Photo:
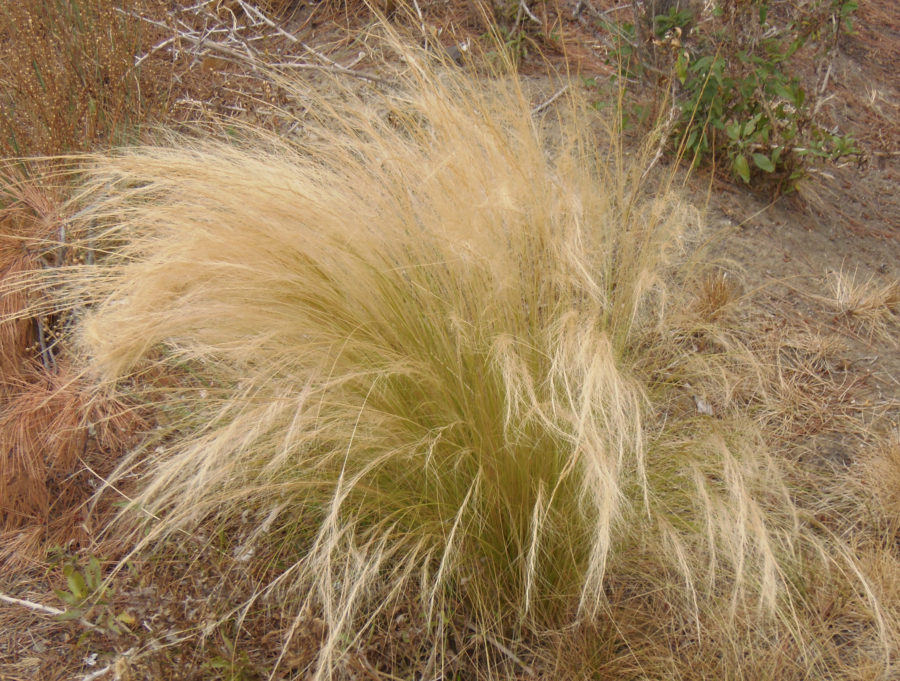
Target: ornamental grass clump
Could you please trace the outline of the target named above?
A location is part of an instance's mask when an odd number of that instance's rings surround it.
[[[829,574],[830,555],[805,529],[753,416],[754,390],[765,371],[740,342],[698,312],[690,291],[708,275],[688,252],[697,235],[699,216],[663,184],[648,192],[646,171],[661,140],[652,138],[639,153],[626,154],[615,131],[597,143],[598,115],[573,90],[537,115],[520,79],[501,73],[480,81],[432,64],[416,51],[403,48],[404,65],[391,87],[333,81],[317,89],[290,82],[303,109],[283,136],[238,129],[227,142],[196,136],[90,158],[81,172],[72,225],[93,254],[88,265],[50,273],[58,297],[80,319],[70,340],[96,381],[156,409],[159,428],[122,463],[112,483],[136,472],[141,482],[125,519],[143,518],[139,548],[216,532],[240,560],[285,564],[261,589],[299,618],[314,611],[327,625],[314,668],[318,679],[339,673],[342,657],[390,604],[412,598],[423,615],[432,651],[447,650],[448,618],[511,650],[528,637],[622,616],[624,599],[646,604],[687,637],[740,617],[745,631],[776,629],[801,640],[796,622],[807,578]]]

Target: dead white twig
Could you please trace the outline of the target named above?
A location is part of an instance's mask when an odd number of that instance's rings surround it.
[[[101,669],[97,670],[86,675],[82,679],[82,681],[92,681],[101,677],[113,670],[113,665],[107,665]]]
[[[66,615],[66,611],[60,609],[26,600],[13,597],[0,593],[0,600],[7,603],[24,607],[35,611],[54,616]],[[97,625],[83,618],[77,621],[88,628],[98,628]]]
[[[153,46],[143,55],[136,59],[132,69],[135,69],[140,66],[143,61],[156,52],[173,43],[175,39],[174,37],[170,37]]]
[[[569,86],[565,85],[548,99],[531,110],[531,115],[535,116],[541,113],[549,107],[560,97],[567,91]]]
[[[350,67],[355,66],[365,56],[361,54],[348,66],[344,66],[312,47],[278,25],[258,8],[248,4],[243,0],[237,0],[246,13],[272,28],[280,35],[301,46],[304,50],[324,63],[328,68],[324,69],[348,75],[372,82],[387,82],[370,75],[352,71]],[[322,67],[318,65],[303,63],[291,63],[290,66],[294,68],[321,69]],[[422,30],[425,30],[421,12],[416,4],[422,24]],[[286,66],[282,64],[270,64],[270,66]]]
[[[603,11],[597,10],[591,3],[584,0],[579,0],[573,11],[573,16],[578,17],[583,9],[586,7],[591,15],[599,19],[603,19],[608,15],[621,10],[630,8],[631,4],[622,4]]]
[[[412,0],[414,8],[417,14],[419,21],[421,30],[423,35],[423,39],[427,40],[428,36],[425,23],[423,14],[417,0]]]
[[[18,605],[40,612],[56,616],[64,614],[65,611],[49,606],[44,605],[30,601],[13,597],[0,593],[0,600],[1,600],[10,604]]]
[[[534,22],[540,25],[541,23],[540,19],[538,18],[526,4],[525,0],[520,0],[519,5],[523,12]]]

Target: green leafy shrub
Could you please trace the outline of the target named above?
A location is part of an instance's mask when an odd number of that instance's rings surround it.
[[[55,559],[62,563],[62,572],[66,579],[67,589],[53,589],[56,596],[67,606],[65,611],[57,616],[60,621],[79,620],[91,629],[97,629],[110,634],[120,634],[137,622],[134,616],[124,610],[117,613],[109,601],[113,591],[112,586],[104,579],[100,562],[95,556],[89,556],[87,562],[83,565],[73,556],[67,554],[56,548],[52,553],[56,554]]]
[[[794,64],[802,49],[820,57],[832,49],[841,33],[852,29],[852,14],[856,8],[855,0],[811,0],[800,4],[766,0],[734,0],[718,3],[709,16],[699,23],[694,11],[675,3],[667,13],[653,17],[653,35],[642,45],[632,44],[627,56],[646,72],[673,71],[677,81],[675,98],[676,118],[672,133],[672,149],[697,164],[713,162],[727,167],[734,176],[746,183],[790,191],[812,165],[821,160],[835,161],[860,153],[852,138],[825,130],[816,120],[816,105],[799,78]]]

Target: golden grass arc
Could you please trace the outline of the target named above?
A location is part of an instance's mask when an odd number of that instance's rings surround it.
[[[890,626],[834,536],[812,530],[795,504],[783,466],[769,451],[755,409],[764,402],[766,369],[716,315],[702,314],[688,287],[706,275],[690,251],[701,221],[664,180],[650,188],[647,177],[658,139],[636,153],[626,150],[614,125],[601,142],[592,133],[604,121],[571,90],[551,115],[536,116],[522,80],[499,72],[482,82],[430,62],[416,50],[400,46],[404,59],[394,90],[334,82],[318,91],[282,80],[306,105],[290,137],[243,130],[230,142],[195,137],[89,158],[73,211],[95,264],[53,274],[61,300],[84,310],[73,340],[94,379],[154,403],[165,430],[123,462],[117,475],[139,470],[143,482],[133,505],[150,516],[140,548],[204,527],[232,528],[242,518],[259,519],[238,547],[272,551],[271,535],[294,536],[292,566],[261,590],[322,614],[328,630],[315,667],[315,678],[339,677],[341,660],[360,632],[393,599],[418,598],[438,650],[445,630],[436,624],[451,609],[487,636],[513,641],[623,616],[618,592],[661,614],[667,633],[690,631],[735,664],[745,653],[717,638],[728,625],[789,638],[810,670],[831,664],[802,626],[813,579],[841,583],[869,608],[869,635],[886,640]],[[716,340],[709,351],[698,351],[696,339],[704,334]]]

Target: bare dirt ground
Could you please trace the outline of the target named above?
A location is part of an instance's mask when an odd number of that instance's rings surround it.
[[[755,300],[774,315],[797,319],[826,335],[837,334],[847,345],[841,366],[859,391],[856,399],[887,403],[900,397],[900,337],[896,326],[875,339],[865,334],[834,306],[836,276],[842,274],[860,283],[866,281],[884,285],[900,277],[900,82],[895,73],[900,55],[900,12],[889,2],[860,3],[856,35],[845,36],[829,63],[814,65],[815,70],[830,72],[821,94],[827,122],[858,139],[864,155],[862,163],[825,169],[798,198],[784,197],[771,204],[736,188],[717,185],[710,195],[710,226],[734,227],[721,244],[721,252],[740,263],[746,286],[760,290]],[[853,460],[852,450],[841,454],[845,461]],[[890,419],[896,428],[897,414]]]
[[[822,171],[798,194],[771,200],[700,172],[685,182],[696,203],[706,206],[710,235],[716,239],[711,253],[738,282],[756,313],[771,316],[771,323],[804,325],[839,344],[823,370],[846,387],[836,411],[863,404],[874,408],[873,433],[898,428],[900,391],[900,338],[896,324],[873,334],[840,308],[833,288],[839,276],[885,284],[900,279],[900,85],[896,70],[900,60],[900,16],[894,0],[860,2],[856,35],[845,35],[829,64],[809,65],[809,80],[821,86],[823,69],[829,73],[821,94],[827,122],[859,140],[864,162]],[[52,608],[63,608],[52,589],[66,589],[61,560],[49,562],[37,556],[9,564],[0,574],[0,593],[46,607],[42,612],[22,603],[0,602],[0,680],[139,679],[258,678],[254,670],[277,657],[279,638],[260,636],[258,648],[236,662],[233,657],[235,642],[220,632],[206,640],[207,653],[197,659],[194,633],[224,613],[210,611],[208,595],[228,589],[235,603],[252,591],[252,576],[217,572],[215,565],[183,582],[176,571],[179,561],[157,560],[151,567],[138,563],[132,573],[122,573],[103,608],[91,614],[93,624],[55,621]],[[295,2],[260,50],[309,57],[303,44],[358,72],[377,73],[377,59],[353,30],[366,20],[360,11],[331,11],[318,4]],[[232,64],[223,50],[202,52],[186,44],[176,58],[183,89],[174,106],[181,118],[195,118],[198,111],[225,113],[253,122],[262,115],[246,104],[248,92],[264,101],[272,94]],[[824,427],[812,434],[800,455],[819,458],[829,466],[849,466],[868,443],[865,433],[844,433]],[[570,33],[569,57],[584,77],[609,75],[607,47],[589,28],[569,17],[563,24]],[[429,25],[461,37],[477,35],[482,29],[478,22],[453,16],[442,4],[422,2]],[[111,562],[118,554],[95,534],[101,522],[76,515],[78,541],[68,551],[88,546]],[[70,477],[89,495],[97,483],[85,467]],[[313,621],[302,634],[309,657],[320,635]],[[245,629],[281,624],[260,614],[245,621]],[[127,614],[114,626],[105,626],[103,617]],[[540,71],[541,60],[535,55],[524,70]],[[613,9],[615,2],[596,0],[597,11]],[[157,21],[188,21],[175,11]],[[200,40],[205,31],[201,21],[189,27]],[[380,678],[362,665],[357,678]],[[570,17],[575,3],[568,0],[559,14]],[[213,540],[194,554],[216,553]],[[300,668],[305,658],[301,650],[295,663]],[[138,651],[142,661],[129,663]]]

